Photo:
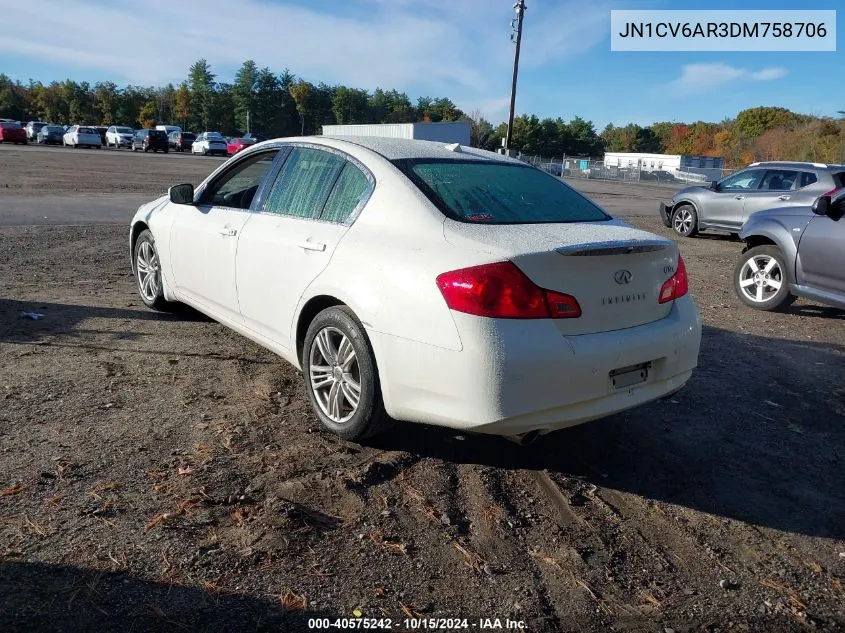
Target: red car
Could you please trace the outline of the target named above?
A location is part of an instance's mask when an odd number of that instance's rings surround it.
[[[247,138],[232,138],[227,141],[227,155],[233,155],[255,143],[257,141]]]
[[[6,143],[4,142],[14,143],[27,144],[27,138],[25,129],[17,122],[1,121],[0,124],[0,143]]]

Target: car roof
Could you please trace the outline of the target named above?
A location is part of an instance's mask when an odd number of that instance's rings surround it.
[[[451,159],[512,162],[523,166],[522,162],[497,153],[461,145],[441,142],[382,137],[333,135],[313,137],[314,140],[327,139],[353,144],[371,150],[389,160],[416,159]],[[457,145],[459,151],[452,150]],[[301,138],[297,140],[312,140]]]
[[[780,167],[791,167],[803,169],[818,169],[822,170],[835,169],[841,169],[845,166],[836,164],[828,164],[811,162],[795,161],[763,161],[750,164],[748,167],[763,167],[767,166]]]

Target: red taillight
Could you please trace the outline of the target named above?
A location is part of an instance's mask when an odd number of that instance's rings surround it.
[[[833,189],[823,194],[822,193],[822,197],[828,196],[833,197],[837,192],[841,191],[839,187],[837,187]]]
[[[683,258],[679,255],[677,269],[673,276],[664,283],[659,294],[658,302],[661,304],[680,298],[688,293],[688,279]]]
[[[576,298],[568,295],[540,288],[529,279],[510,261],[466,268],[441,274],[437,278],[437,284],[450,309],[469,314],[493,318],[528,319],[555,318],[578,318],[582,313]]]

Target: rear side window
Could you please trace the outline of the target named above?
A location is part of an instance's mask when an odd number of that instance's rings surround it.
[[[315,219],[320,218],[321,212],[346,161],[336,154],[309,148],[296,147],[291,151],[269,193],[263,211],[276,214]]]
[[[533,167],[514,164],[482,161],[438,160],[407,160],[396,163],[442,212],[453,219],[464,222],[493,224],[558,223],[599,221],[611,219],[599,207],[558,179]]]
[[[818,182],[818,178],[814,173],[810,172],[801,172],[799,186],[799,188],[802,188]]]
[[[331,193],[325,205],[321,219],[333,222],[344,223],[348,222],[355,210],[364,198],[369,188],[369,181],[363,172],[357,167],[348,161],[343,168]]]

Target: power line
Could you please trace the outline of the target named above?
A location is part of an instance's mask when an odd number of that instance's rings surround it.
[[[512,29],[511,40],[515,42],[515,49],[511,93],[508,124],[505,141],[505,150],[507,151],[510,147],[514,116],[519,59],[524,15],[526,8],[525,0],[517,0],[514,6],[517,16],[511,23]]]

